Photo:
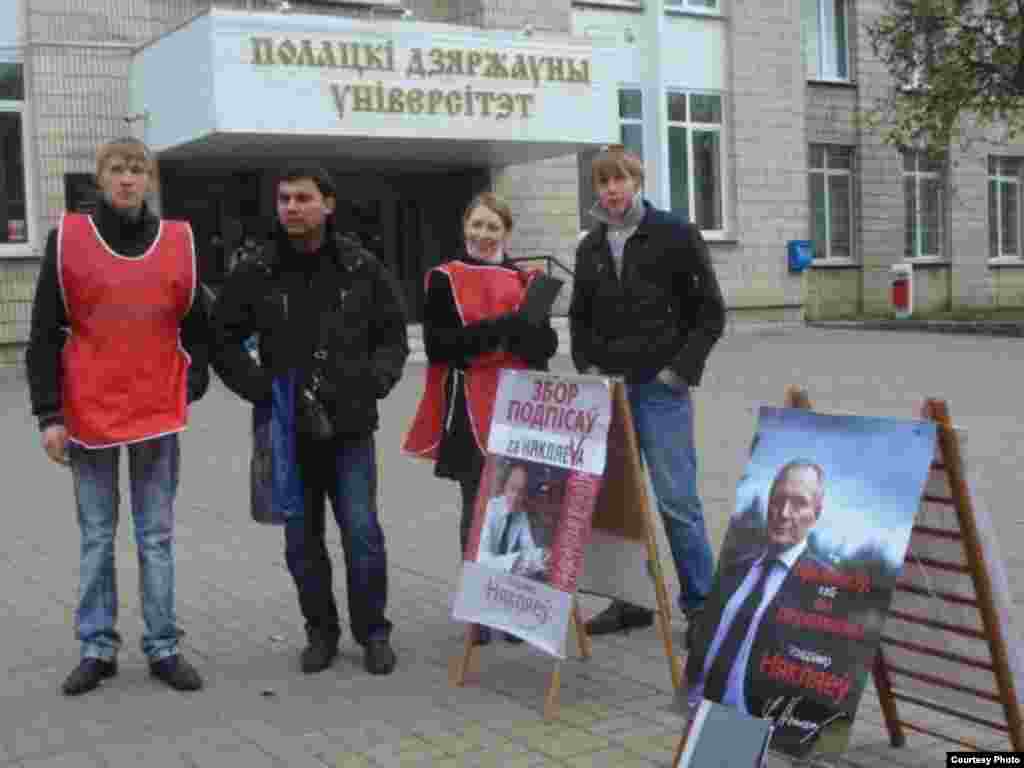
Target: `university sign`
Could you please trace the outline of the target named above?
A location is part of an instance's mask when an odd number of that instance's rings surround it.
[[[359,139],[345,150],[392,161],[397,157],[428,155],[438,162],[514,164],[567,154],[584,147],[617,140],[618,51],[567,35],[527,37],[509,30],[486,30],[427,22],[377,22],[298,14],[252,14],[217,9],[203,15],[143,48],[132,60],[130,109],[153,116],[146,124],[146,138],[158,151],[177,146],[199,146],[217,136],[218,147],[247,144],[255,152],[282,149],[308,137]]]
[[[418,115],[444,115],[451,117],[529,120],[535,107],[535,91],[547,83],[572,84],[588,90],[592,81],[590,57],[557,56],[474,48],[416,47],[400,48],[394,40],[378,43],[328,39],[299,39],[252,36],[249,63],[258,69],[285,68],[305,68],[323,71],[334,108],[342,121],[351,112]],[[520,87],[500,87],[511,81]],[[470,82],[452,87],[454,80]]]

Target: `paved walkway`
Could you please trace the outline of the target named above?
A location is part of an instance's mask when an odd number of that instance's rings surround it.
[[[136,594],[137,572],[127,506],[118,545],[121,627],[125,637],[120,675],[86,698],[64,699],[56,689],[77,658],[71,623],[77,585],[78,545],[69,474],[45,460],[30,418],[22,379],[0,371],[0,399],[6,417],[0,440],[4,457],[4,535],[0,540],[0,601],[5,615],[0,650],[0,764],[5,768],[289,766],[295,768],[391,766],[667,766],[682,729],[661,647],[653,630],[596,641],[591,662],[567,661],[562,670],[562,719],[546,725],[539,715],[552,662],[526,647],[497,643],[485,649],[481,684],[454,690],[447,682],[447,664],[460,645],[461,630],[447,618],[457,562],[457,492],[454,485],[433,479],[429,466],[403,458],[396,449],[422,386],[423,366],[413,364],[389,401],[380,434],[384,516],[391,566],[391,608],[400,667],[391,678],[373,678],[362,670],[360,653],[348,636],[334,668],[317,676],[301,676],[297,665],[303,638],[294,592],[283,562],[281,531],[255,525],[246,518],[247,408],[218,385],[193,411],[194,426],[185,436],[177,531],[177,592],[185,651],[206,676],[207,689],[186,696],[150,681],[138,643],[141,626]],[[760,403],[777,404],[787,383],[805,384],[820,410],[907,416],[925,394],[948,398],[954,418],[970,432],[970,457],[983,471],[987,505],[996,518],[1014,585],[1018,626],[1024,589],[1018,462],[1024,446],[1024,431],[1019,418],[1024,355],[1017,340],[800,329],[730,335],[716,350],[698,399],[702,490],[713,535],[720,541]],[[889,749],[875,693],[869,689],[861,700],[851,752],[833,761],[836,765],[944,766],[946,745],[930,737],[910,735],[908,748]],[[961,729],[963,736],[1003,746],[996,733]],[[660,546],[668,573],[672,573],[663,537]],[[940,716],[925,719],[958,732]],[[340,560],[336,530],[330,547]],[[586,611],[602,605],[585,599]],[[344,600],[343,576],[336,589]]]

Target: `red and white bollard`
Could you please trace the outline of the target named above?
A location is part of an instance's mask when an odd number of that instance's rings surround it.
[[[913,273],[911,264],[895,264],[890,269],[891,285],[890,292],[891,304],[895,317],[899,319],[909,318],[913,312]]]

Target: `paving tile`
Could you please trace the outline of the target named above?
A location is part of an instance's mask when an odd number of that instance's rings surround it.
[[[169,742],[156,739],[147,743],[129,744],[100,744],[96,749],[106,763],[106,768],[137,768],[141,766],[148,768],[186,768],[189,764],[178,750]]]
[[[579,729],[567,726],[556,726],[546,731],[541,731],[528,735],[525,740],[525,744],[533,750],[555,758],[562,758],[599,751],[610,746],[609,740],[602,736]]]
[[[24,760],[19,764],[21,768],[104,768],[101,760],[89,752],[66,752],[60,754],[44,757],[35,757]]]
[[[309,742],[301,736],[293,736],[264,721],[254,720],[239,720],[232,723],[232,728],[246,740],[254,744],[266,753],[286,764],[291,768],[322,768],[322,762],[315,757],[315,753],[308,748]]]
[[[651,762],[625,750],[619,749],[609,749],[598,752],[569,758],[565,762],[569,768],[653,768],[657,763]]]
[[[681,737],[681,733],[676,733],[657,726],[653,726],[647,729],[611,736],[612,740],[630,752],[648,759],[669,759],[674,752]]]

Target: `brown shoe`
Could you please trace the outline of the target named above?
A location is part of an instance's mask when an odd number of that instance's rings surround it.
[[[627,632],[631,629],[648,627],[652,625],[654,620],[654,612],[648,609],[614,599],[609,606],[586,623],[585,627],[588,635],[595,636],[623,632]]]

